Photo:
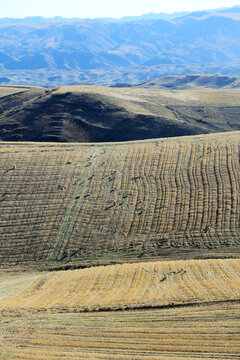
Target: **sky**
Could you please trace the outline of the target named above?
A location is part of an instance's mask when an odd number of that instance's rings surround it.
[[[0,0],[0,18],[9,17],[22,18],[28,16],[43,16],[48,17],[61,16],[67,18],[73,17],[86,18],[92,18],[107,17],[120,18],[124,16],[136,16],[152,12],[155,13],[161,13],[159,12],[169,13],[181,11],[193,11],[207,9],[211,9],[223,7],[230,7],[236,5],[240,5],[240,0],[203,0],[199,1],[195,0],[120,0],[65,0],[67,1],[59,0]]]

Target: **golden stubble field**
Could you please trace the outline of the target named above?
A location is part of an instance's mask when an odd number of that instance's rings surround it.
[[[0,360],[46,360],[69,359],[79,360],[83,359],[96,360],[152,360],[217,359],[238,360],[240,356],[240,259],[208,259],[206,260],[178,260],[104,266],[75,270],[48,272],[34,272],[16,273],[15,269],[0,272]]]
[[[204,359],[227,360],[238,360],[240,356],[239,325],[240,303],[226,302],[222,304],[193,306],[178,308],[138,310],[132,310],[116,312],[56,313],[42,313],[5,317],[1,317],[0,360],[56,360],[60,359],[75,360],[87,359],[92,360],[196,360]]]
[[[0,360],[108,359],[117,360],[240,359],[240,324],[239,195],[240,167],[239,158],[240,132],[222,134],[122,143],[94,144],[0,143]]]
[[[3,273],[0,277],[0,287],[2,296],[0,298],[0,311],[4,314],[14,313],[49,312],[73,312],[132,309],[175,306],[176,305],[209,303],[240,300],[240,259],[209,259],[207,260],[183,260],[148,262],[92,267],[79,270],[57,271],[53,272],[20,274],[11,273],[7,276]]]

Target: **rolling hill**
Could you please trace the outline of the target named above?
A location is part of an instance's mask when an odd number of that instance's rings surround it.
[[[116,87],[78,86],[51,88],[20,86],[0,86],[0,139],[0,143],[0,360],[45,360],[70,359],[109,360],[134,360],[239,359],[240,261],[239,205],[240,163],[239,98],[238,79],[215,76],[187,76],[156,79],[149,83],[127,88]],[[172,86],[180,89],[171,91]],[[148,139],[139,141],[123,140]]]
[[[0,142],[0,360],[55,360],[59,359],[120,360],[168,360],[205,359],[238,360],[240,353],[239,335],[240,285],[239,197],[240,167],[240,131],[213,134],[117,143],[68,143]],[[5,88],[5,97],[26,96],[26,104],[46,96],[45,89]],[[186,94],[177,94],[179,102],[186,98]]]
[[[112,88],[96,86],[72,86],[46,89],[38,87],[0,86],[0,140],[5,141],[40,141],[63,142],[106,142],[140,140],[147,139],[211,133],[240,130],[239,118],[240,114],[240,89],[208,89],[204,88],[180,90],[166,90],[134,88]],[[198,77],[194,83],[204,81],[206,86],[207,78],[210,87],[214,82],[221,81],[221,77]],[[174,84],[186,81],[188,79],[174,78]],[[173,80],[168,78],[168,85]]]
[[[193,74],[194,75],[190,75],[174,76],[169,76],[161,77],[145,82],[141,84],[133,84],[135,85],[127,84],[117,84],[114,86],[121,87],[131,87],[131,86],[143,88],[164,89],[170,89],[174,90],[181,89],[193,89],[206,88],[219,89],[226,88],[224,89],[231,88],[240,88],[240,77],[235,77],[215,75]]]
[[[39,273],[21,275],[17,274],[8,276],[0,282],[1,293],[0,304],[0,311],[6,314],[13,314],[19,311],[23,313],[49,312],[64,313],[91,311],[138,309],[151,308],[166,308],[174,306],[215,303],[227,301],[239,302],[240,296],[236,290],[240,285],[240,259],[209,259],[207,260],[184,260],[147,262],[107,266],[92,267],[87,269]]]
[[[2,267],[15,266],[31,266],[41,268],[67,268],[121,262],[181,258],[238,257],[240,249],[239,232],[239,132],[123,143],[95,144],[72,144],[0,143],[1,192],[0,197],[0,262]]]

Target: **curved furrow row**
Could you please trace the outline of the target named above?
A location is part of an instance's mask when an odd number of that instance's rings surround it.
[[[141,234],[141,233],[145,233],[148,231],[145,227],[145,223],[146,219],[149,215],[149,212],[151,212],[150,203],[149,205],[150,197],[154,197],[154,193],[153,195],[150,191],[150,187],[149,181],[150,183],[148,167],[152,168],[151,167],[151,163],[152,161],[151,154],[152,156],[151,150],[148,146],[143,149],[142,155],[142,159],[139,171],[139,178],[137,181],[138,186],[141,191],[140,193],[139,191],[139,200],[137,201],[142,201],[141,203],[139,202],[137,210],[137,223],[136,227],[135,232]]]
[[[139,149],[136,147],[130,147],[126,152],[125,165],[123,169],[122,177],[121,181],[122,199],[124,196],[125,204],[124,210],[124,215],[121,222],[123,234],[125,238],[125,242],[124,246],[127,247],[129,246],[128,237],[131,231],[131,227],[134,220],[136,204],[137,204],[137,198],[138,190],[136,184],[134,180],[135,174],[135,159],[139,157]]]
[[[132,218],[127,235],[128,236],[130,236],[135,233],[136,225],[137,227],[138,217],[138,212],[140,205],[142,201],[142,191],[140,179],[140,171],[142,159],[142,154],[143,148],[141,148],[137,147],[137,152],[134,158],[133,157],[133,162],[131,174],[133,174],[133,175],[128,181],[132,182],[135,190],[133,193],[132,210]],[[127,241],[127,242],[129,246],[130,240]]]
[[[206,198],[205,192],[204,185],[207,184],[206,179],[202,173],[202,169],[205,170],[206,160],[205,158],[204,160],[204,144],[199,144],[197,151],[198,156],[195,164],[195,168],[194,175],[196,180],[197,188],[196,198],[195,215],[195,221],[194,225],[195,229],[200,236],[201,238],[201,227],[203,216],[204,208],[203,210],[204,198]],[[204,210],[207,211],[207,209]]]
[[[234,236],[235,235],[236,235],[236,224],[236,214],[239,203],[239,184],[237,183],[237,179],[234,164],[234,148],[231,144],[227,144],[227,167],[228,169],[231,186],[231,210],[229,216],[230,214],[230,225],[229,227]]]
[[[146,183],[145,191],[148,192],[148,197],[144,211],[144,218],[142,222],[141,229],[141,233],[148,234],[152,231],[153,221],[155,209],[156,208],[157,192],[156,180],[157,174],[157,169],[159,157],[154,151],[154,149],[151,149],[146,166],[144,179]]]
[[[149,265],[148,268],[144,268],[144,271],[147,273],[145,277],[146,281],[146,285],[141,287],[139,290],[140,290],[140,293],[138,295],[138,303],[142,304],[143,306],[145,303],[149,303],[149,299],[153,298],[152,297],[152,289],[154,286],[156,275],[156,269],[155,271],[156,263],[154,262],[147,264]]]
[[[231,188],[231,184],[229,176],[227,155],[227,151],[226,146],[221,147],[222,156],[221,171],[224,183],[224,188],[225,192],[224,196],[223,213],[223,217],[221,227],[225,236],[229,236],[230,234],[230,227],[229,229],[230,221],[231,201],[231,193],[232,189]]]
[[[208,147],[207,152],[208,150],[207,166],[206,171],[207,169],[207,174],[209,189],[209,198],[208,219],[205,228],[204,228],[206,233],[208,234],[208,242],[207,247],[209,248],[216,247],[218,243],[217,239],[216,238],[216,231],[215,227],[216,221],[217,209],[218,187],[217,180],[215,172],[215,151],[213,146],[212,143],[208,143]],[[209,228],[206,227],[209,226]]]
[[[195,144],[191,146],[190,147],[189,151],[190,149],[189,161],[187,169],[188,187],[189,196],[187,197],[189,203],[188,208],[188,212],[186,212],[183,216],[186,220],[186,226],[184,230],[188,237],[188,243],[190,246],[193,245],[193,240],[191,235],[190,235],[194,230],[195,209],[196,205],[197,197],[197,189],[196,178],[194,175],[194,166],[196,162],[197,156],[196,146]]]
[[[239,159],[240,155],[239,144],[236,143],[238,142],[233,142],[232,145],[232,168],[233,170],[236,183],[236,202],[235,215],[233,212],[232,216],[233,220],[235,218],[234,222],[235,224],[234,232],[235,232],[238,237],[239,235],[240,213],[240,166]]]
[[[224,203],[225,191],[221,168],[222,170],[222,153],[219,148],[218,146],[216,152],[215,150],[214,168],[216,180],[216,183],[217,195],[215,199],[216,207],[216,215],[215,224],[214,224],[216,236],[219,243],[221,242],[222,228],[223,215]]]
[[[156,197],[155,206],[154,210],[153,215],[151,230],[153,233],[157,233],[158,220],[160,216],[163,200],[163,187],[161,179],[161,175],[163,171],[165,156],[166,147],[165,147],[163,143],[160,149],[161,154],[157,153],[156,156],[157,160],[156,169],[155,181],[156,185]],[[157,147],[156,151],[158,150],[159,153],[159,147]]]
[[[179,231],[179,232],[183,232],[185,229],[184,219],[184,215],[189,212],[188,206],[189,204],[188,194],[186,190],[186,178],[184,177],[185,173],[183,169],[185,166],[185,161],[187,160],[188,146],[181,144],[179,146],[178,158],[176,162],[175,178],[176,190],[176,199],[175,210],[173,214],[173,225],[172,229],[175,233]]]
[[[83,292],[86,287],[87,282],[88,284],[89,279],[86,275],[87,269],[83,269],[80,274],[76,271],[72,271],[72,277],[68,286],[67,292],[66,290],[63,295],[61,292],[61,297],[56,299],[55,300],[51,305],[50,307],[55,306],[59,306],[59,308],[63,302],[65,306],[69,306],[69,299],[75,298],[81,296],[81,292]],[[93,272],[92,275],[93,277]]]
[[[45,285],[41,286],[39,290],[38,289],[38,294],[32,294],[28,299],[28,304],[30,307],[39,309],[44,308],[49,308],[52,304],[54,302],[60,297],[64,295],[67,291],[67,287],[71,285],[71,281],[73,274],[70,274],[67,272],[63,273],[59,273],[59,276],[55,279],[52,277],[50,280],[50,284],[45,283]]]
[[[179,159],[180,153],[180,147],[177,143],[177,145],[173,147],[173,145],[169,148],[171,154],[169,171],[167,175],[169,183],[169,203],[167,207],[168,208],[168,212],[166,215],[166,225],[165,232],[167,233],[171,233],[173,229],[173,226],[175,214],[175,209],[177,197],[177,194],[178,190],[176,184],[176,177],[177,165],[180,158]],[[176,150],[176,155],[175,153]]]
[[[173,219],[171,216],[172,208],[172,203],[174,204],[175,203],[176,195],[176,190],[174,193],[173,188],[173,177],[175,176],[176,160],[176,155],[173,150],[174,149],[173,144],[169,144],[168,151],[168,158],[165,171],[166,201],[164,205],[165,211],[164,218],[163,216],[162,222],[164,223],[163,232],[168,234],[171,228],[172,223]],[[176,152],[178,152],[178,146],[176,146]]]
[[[159,213],[158,223],[157,228],[157,233],[161,233],[163,234],[165,233],[166,221],[166,215],[168,210],[167,205],[168,207],[169,197],[169,193],[170,189],[168,181],[168,176],[170,164],[170,160],[171,154],[169,154],[169,146],[167,143],[165,149],[164,154],[164,160],[162,170],[160,174],[160,184],[161,182],[163,196],[162,197],[161,209]]]

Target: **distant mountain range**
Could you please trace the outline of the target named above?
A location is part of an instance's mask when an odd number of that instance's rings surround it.
[[[240,5],[235,5],[234,7],[228,8],[225,7],[216,9],[199,11],[195,12],[186,11],[169,13],[149,13],[138,16],[127,16],[120,18],[107,18],[109,17],[92,19],[88,18],[76,18],[78,17],[70,18],[65,18],[60,16],[50,17],[37,16],[21,18],[0,18],[0,24],[5,23],[55,23],[71,22],[82,21],[89,21],[93,20],[115,22],[131,22],[145,20],[172,20],[186,16],[190,16],[195,15],[201,13],[201,14],[206,13],[228,13],[239,12]]]
[[[160,20],[158,19],[167,20],[171,20],[185,16],[191,14],[191,12],[175,12],[170,14],[162,13],[152,13],[144,14],[140,16],[128,16],[117,19],[118,18],[101,18],[91,19],[97,21],[118,22],[131,22],[141,20]],[[0,18],[0,24],[3,23],[7,24],[12,23],[60,23],[69,22],[88,21],[92,20],[89,18],[66,18],[59,16],[51,17],[51,18],[39,16],[33,16],[35,17],[15,18]]]
[[[126,17],[119,20],[113,19],[65,19],[60,17],[50,18],[39,17],[20,19],[0,19],[0,84],[19,84],[49,86],[54,86],[66,84],[92,84],[111,85],[121,82],[128,82],[138,83],[148,81],[156,77],[168,75],[180,75],[192,73],[216,73],[224,75],[240,75],[240,5],[235,7],[190,13],[158,14],[149,14],[138,17]]]

